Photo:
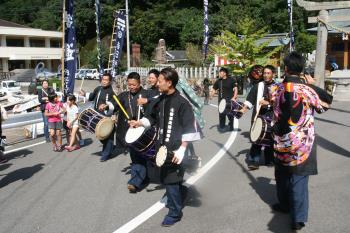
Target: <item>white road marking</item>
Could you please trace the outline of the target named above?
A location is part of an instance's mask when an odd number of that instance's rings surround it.
[[[22,147],[7,151],[6,150],[4,154],[7,154],[18,151],[28,148],[36,146],[42,144],[46,143],[46,141],[41,141],[43,142],[37,142],[39,143],[32,144]]]
[[[125,233],[130,232],[135,229],[165,207],[166,201],[166,196],[146,210],[119,228],[112,233]],[[233,143],[237,135],[237,131],[233,131],[223,147],[216,154],[205,166],[198,170],[197,174],[188,178],[184,184],[186,187],[190,187],[209,171],[226,153],[229,149]],[[238,120],[234,117],[234,125],[238,126]]]

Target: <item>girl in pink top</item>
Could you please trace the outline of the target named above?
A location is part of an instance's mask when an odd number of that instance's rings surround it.
[[[49,104],[48,102],[45,108],[45,114],[48,118],[49,134],[50,132],[51,141],[53,144],[53,150],[56,151],[61,152],[62,150],[62,138],[61,131],[63,127],[61,116],[61,113],[65,112],[65,110],[62,103],[58,100],[58,98],[57,94],[53,94],[48,96]]]

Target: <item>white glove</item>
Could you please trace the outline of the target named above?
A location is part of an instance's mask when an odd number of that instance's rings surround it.
[[[176,157],[177,161],[176,165],[177,164],[181,164],[182,161],[184,157],[186,149],[186,147],[182,146],[180,146],[179,149],[174,152],[174,157]]]
[[[145,129],[147,130],[147,129],[151,128],[151,124],[149,120],[146,118],[144,117],[140,119],[140,121]]]

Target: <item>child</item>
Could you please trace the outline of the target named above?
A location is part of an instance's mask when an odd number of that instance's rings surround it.
[[[79,133],[78,118],[78,108],[76,102],[76,98],[74,95],[69,95],[71,96],[68,96],[66,112],[67,110],[67,128],[69,128],[69,134],[70,136],[69,145],[65,147],[66,150],[70,152],[74,150],[80,149],[79,142],[76,138],[78,131]]]
[[[61,131],[63,127],[61,116],[61,115],[65,110],[62,103],[58,100],[58,97],[56,93],[52,93],[54,94],[50,94],[48,98],[49,102],[46,106],[45,109],[45,114],[48,118],[49,130],[51,141],[53,144],[53,150],[59,152],[63,151],[62,150],[62,138]],[[56,138],[57,140],[57,145],[56,142]]]

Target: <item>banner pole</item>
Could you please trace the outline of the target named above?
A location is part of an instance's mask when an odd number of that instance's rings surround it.
[[[65,4],[65,0],[63,0],[63,5],[62,22],[62,49],[61,66],[61,90],[64,95],[64,90],[65,72],[64,73],[65,68],[64,62],[65,56],[65,15],[66,9]]]

